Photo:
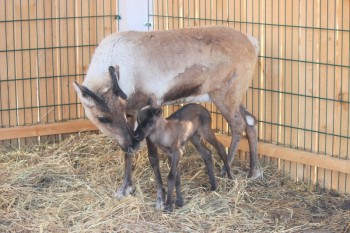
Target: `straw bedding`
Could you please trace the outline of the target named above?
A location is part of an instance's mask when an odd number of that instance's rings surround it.
[[[313,232],[318,229],[324,232],[350,232],[350,198],[331,191],[321,191],[293,182],[279,174],[272,166],[261,164],[264,171],[264,180],[248,180],[244,168],[233,167],[234,180],[219,178],[221,162],[216,154],[214,155],[218,185],[217,192],[208,192],[209,184],[203,161],[190,145],[180,162],[183,194],[185,199],[185,205],[169,214],[156,210],[154,206],[156,194],[153,172],[149,165],[146,149],[142,149],[135,155],[133,177],[136,192],[134,196],[129,196],[121,200],[115,198],[115,192],[121,183],[123,175],[123,153],[114,141],[100,135],[88,134],[81,134],[70,137],[58,144],[39,145],[15,151],[0,151],[0,232]],[[168,169],[165,156],[161,155],[161,168],[165,185]]]

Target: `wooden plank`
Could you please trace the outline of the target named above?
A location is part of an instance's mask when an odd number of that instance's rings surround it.
[[[2,64],[2,68],[0,70],[0,127],[8,127],[10,124],[10,112],[9,107],[10,109],[9,99],[8,94],[9,96],[9,92],[8,71],[9,68],[8,53],[6,50],[10,49],[8,47],[7,40],[14,39],[10,35],[10,25],[8,22],[0,23],[0,31],[4,33],[0,33],[0,50],[3,52],[0,52],[0,64]],[[5,0],[1,0],[0,3],[1,7],[0,10],[0,20],[3,21],[8,20],[8,10],[5,6],[6,3]]]
[[[170,29],[174,29],[174,6],[175,8],[174,4],[174,0],[167,0],[166,4],[167,6],[167,13],[168,17],[167,26],[168,30]]]
[[[10,22],[5,23],[5,28],[6,38],[5,42],[7,50],[13,50],[6,52],[6,62],[7,70],[5,78],[8,82],[6,83],[6,87],[1,90],[5,92],[5,99],[6,103],[4,107],[5,109],[7,106],[8,112],[7,110],[8,119],[7,126],[17,126],[17,119],[17,89],[15,80],[16,78],[16,55],[15,48],[16,50],[15,43],[15,23],[10,21],[15,20],[14,11],[14,1],[7,1],[4,8],[5,12],[5,20],[8,20]],[[16,139],[9,142],[12,145],[16,147],[18,146],[18,140]]]
[[[336,99],[340,101],[350,101],[349,94],[350,89],[349,86],[350,81],[349,78],[349,68],[337,66],[336,69],[335,83],[336,93]],[[349,31],[338,31],[336,39],[336,63],[345,66],[350,66],[350,56],[349,58],[350,46],[349,42],[350,40],[350,35]],[[350,119],[349,104],[345,102],[337,102],[335,106],[335,115],[338,116],[336,120],[336,128],[335,133],[344,136],[350,136],[349,128],[350,126]],[[337,6],[335,15],[336,17],[336,24],[339,29],[350,30],[350,1],[337,1]],[[335,152],[337,156],[344,158],[348,157],[350,147],[349,144],[349,139],[337,137],[334,148],[335,147],[336,151]]]
[[[302,129],[306,127],[305,117],[306,113],[306,109],[305,105],[306,103],[305,94],[306,84],[305,86],[306,74],[306,63],[302,62],[299,62],[298,71],[297,78],[298,76],[298,90],[296,94],[298,95],[298,125],[297,127],[301,129],[298,132],[298,147],[303,148],[305,147],[305,141],[306,133]],[[299,33],[298,32],[300,40],[298,48],[298,60],[306,60],[307,41],[306,30],[308,30],[304,28],[300,28]],[[298,25],[306,25],[307,15],[305,4],[308,4],[304,1],[303,3],[300,3],[299,20]],[[299,96],[300,94],[305,96]]]
[[[89,120],[75,120],[73,121],[55,123],[35,125],[27,126],[22,126],[7,128],[0,128],[0,140],[3,140],[17,138],[33,137],[47,135],[55,135],[65,133],[71,133],[76,132],[87,131],[98,130]]]
[[[37,108],[38,104],[37,102],[38,96],[37,92],[38,88],[37,81],[36,76],[37,78],[37,51],[35,51],[35,48],[37,48],[37,36],[36,38],[37,32],[36,22],[35,20],[30,20],[29,25],[28,38],[30,51],[29,54],[29,63],[26,65],[30,67],[28,75],[29,74],[30,79],[31,78],[29,86],[30,86],[31,98],[31,106],[32,122],[33,124],[38,122],[39,120],[39,109]],[[35,19],[36,17],[36,11],[37,1],[35,0],[30,0],[29,3],[28,12],[28,17],[31,19]]]
[[[190,19],[189,20],[189,27],[195,27],[196,25],[196,1],[194,0],[190,1],[188,1],[188,15]]]
[[[206,26],[213,25],[214,25],[212,19],[211,21],[212,17],[212,9],[213,11],[212,4],[212,0],[205,0],[204,10],[205,14],[204,17],[206,20],[205,19],[205,24]]]
[[[259,142],[258,145],[258,153],[271,157],[278,158],[294,162],[317,167],[324,168],[332,171],[336,171],[348,174],[350,174],[350,160],[337,159],[332,157],[309,152],[296,150],[282,147],[271,144]],[[216,134],[216,136],[225,146],[229,146],[232,138],[224,135]],[[249,151],[249,145],[247,140],[243,139],[240,143],[238,149],[245,151]]]
[[[319,133],[318,138],[318,146],[317,151],[320,153],[326,153],[327,142],[327,138],[325,133],[327,126],[326,127],[327,111],[327,103],[328,101],[324,99],[327,98],[327,89],[328,79],[327,75],[328,69],[327,65],[320,64],[319,69],[319,74],[318,78],[319,84],[319,97],[320,97],[318,109],[319,109],[318,130],[324,133]],[[319,63],[327,63],[327,30],[320,30],[319,41]],[[320,1],[320,28],[327,28],[327,1]]]
[[[262,126],[264,134],[259,138],[264,141],[271,142],[272,140],[272,125],[268,123],[272,121],[272,94],[270,90],[272,89],[272,78],[273,74],[272,69],[272,59],[271,59],[273,47],[273,37],[272,26],[269,24],[272,24],[272,0],[265,0],[265,9],[264,16],[265,14],[264,22],[267,24],[264,29],[265,38],[263,46],[264,48],[264,54],[266,57],[264,64],[265,65],[264,69],[265,73],[264,77],[265,77],[261,87],[264,91],[263,92],[264,105],[263,113],[261,116],[261,120],[264,122]]]
[[[81,4],[80,10],[80,14],[83,18],[80,21],[80,25],[82,33],[81,36],[81,54],[78,55],[81,56],[80,62],[81,60],[81,70],[82,78],[86,73],[90,63],[91,55],[92,57],[92,52],[90,49],[91,40],[90,39],[90,33],[86,33],[90,30],[90,22],[89,18],[87,18],[89,15],[89,8],[88,1],[82,1]]]
[[[259,89],[261,69],[262,68],[260,64],[261,61],[259,57],[258,59],[253,78],[251,85],[254,89],[249,88],[247,94],[247,101],[246,106],[248,110],[249,111],[256,117],[259,119],[259,105],[260,91]],[[248,30],[249,28],[248,33],[256,38],[260,41],[261,41],[260,32],[260,25],[254,23],[260,22],[260,11],[261,3],[259,0],[258,4],[254,4],[252,0],[249,5],[249,9],[251,9],[247,12],[251,12],[249,18],[248,16],[248,21],[253,23],[249,25]],[[259,127],[257,130],[258,130],[259,133]]]
[[[153,9],[154,15],[157,15],[157,16],[155,16],[153,22],[154,26],[154,30],[160,30],[160,24],[162,23],[161,18],[163,17],[159,17],[160,14],[161,16],[161,5],[160,7],[161,1],[159,0],[154,0],[153,3]]]
[[[338,57],[338,63],[345,66],[350,64],[350,58],[349,54],[350,50],[350,44],[348,43],[350,40],[350,33],[342,31],[339,34],[338,48],[341,53]],[[338,5],[336,17],[340,29],[350,29],[350,1],[341,1],[341,4]],[[340,110],[340,135],[345,136],[350,136],[350,114],[349,107],[350,107],[348,103],[341,102],[338,103]],[[349,69],[342,67],[340,71],[340,83],[338,96],[338,100],[350,102],[349,93],[350,89],[349,86],[350,82],[349,77]],[[345,138],[340,139],[339,157],[347,159],[349,158],[350,146],[350,140]],[[347,182],[350,178],[345,175],[340,173],[338,177],[339,181],[339,192],[346,192],[347,187],[349,191],[349,188]]]
[[[26,89],[31,86],[27,84],[31,81],[23,79],[28,77],[30,67],[27,65],[29,52],[26,48],[28,48],[29,43],[28,34],[28,29],[29,27],[27,19],[28,19],[28,12],[24,9],[28,9],[28,2],[23,2],[18,0],[14,0],[13,3],[14,10],[13,8],[14,17],[15,21],[13,27],[14,32],[15,56],[15,75],[16,97],[17,125],[25,125],[31,122],[30,105],[31,94],[29,89]],[[26,143],[25,139],[19,139],[19,148]]]
[[[75,18],[74,20],[75,14],[75,0],[69,0],[67,3],[67,14],[69,18],[66,20],[68,25],[67,26],[68,37],[67,40],[69,48],[68,49],[68,55],[67,59],[68,63],[67,69],[68,68],[67,72],[68,76],[63,84],[63,88],[65,89],[63,93],[67,96],[68,104],[68,115],[66,119],[72,120],[73,119],[77,119],[78,115],[76,103],[76,97],[74,88],[72,87],[72,83],[76,78],[76,68],[77,64],[75,63],[76,51],[74,47],[76,39],[75,40],[76,35]],[[100,29],[98,35],[100,36],[98,40],[101,40],[104,32],[103,22],[101,17],[100,22],[98,28]],[[97,7],[98,11],[98,15],[103,15],[102,9],[99,5]]]
[[[258,93],[258,97],[259,101],[256,103],[258,106],[258,110],[253,112],[257,112],[257,115],[254,115],[258,118],[259,122],[257,127],[258,131],[258,136],[260,139],[264,139],[265,129],[265,124],[263,123],[265,114],[265,102],[266,104],[265,95],[266,91],[263,90],[265,85],[266,75],[266,70],[265,72],[266,64],[266,60],[265,58],[266,54],[266,50],[265,46],[266,42],[266,28],[264,24],[263,23],[260,27],[259,31],[260,37],[259,39],[260,43],[260,56],[261,56],[258,60],[258,67],[255,69],[258,69],[258,84],[257,84],[259,89]],[[267,0],[265,0],[261,2],[259,22],[267,23],[265,21],[265,1]]]

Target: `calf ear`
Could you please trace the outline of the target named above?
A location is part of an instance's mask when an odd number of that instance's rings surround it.
[[[119,67],[117,66],[116,68],[112,66],[109,66],[109,72],[112,80],[113,86],[113,93],[118,96],[125,100],[127,99],[127,95],[122,91],[118,83],[119,79]]]
[[[153,106],[153,100],[150,98],[148,98],[147,103],[148,106]]]
[[[160,116],[162,113],[162,109],[160,106],[159,108],[155,108],[154,111],[154,112],[156,116]]]

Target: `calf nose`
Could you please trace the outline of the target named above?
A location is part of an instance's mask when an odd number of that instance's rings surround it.
[[[141,141],[142,140],[142,136],[137,132],[136,131],[134,136],[136,140]]]

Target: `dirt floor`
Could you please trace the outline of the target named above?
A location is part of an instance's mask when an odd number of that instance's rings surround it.
[[[135,195],[119,200],[115,196],[115,192],[121,183],[123,175],[123,154],[114,141],[100,135],[88,134],[74,135],[58,144],[32,146],[26,149],[9,151],[0,150],[0,232],[350,232],[350,197],[339,194],[333,191],[327,191],[296,183],[282,176],[272,165],[262,164],[264,172],[264,180],[250,180],[246,178],[246,167],[233,167],[234,180],[219,178],[221,162],[216,154],[214,155],[218,185],[217,191],[208,193],[209,183],[203,161],[190,145],[180,162],[183,195],[185,199],[185,205],[180,208],[175,208],[173,213],[165,213],[155,209],[155,184],[153,172],[149,164],[146,149],[141,150],[135,155],[133,177],[136,190]],[[161,154],[161,167],[164,183],[166,183],[168,168],[165,156]]]

